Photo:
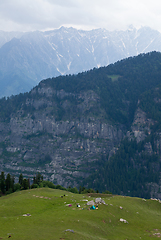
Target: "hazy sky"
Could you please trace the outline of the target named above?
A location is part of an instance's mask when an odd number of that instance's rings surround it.
[[[122,30],[126,29],[131,24],[135,26],[135,27],[148,26],[157,30],[161,31],[161,0],[0,0],[0,30],[9,31],[23,31],[44,30],[58,28],[61,26],[74,27],[80,29],[105,28],[109,30],[116,30],[114,29]]]

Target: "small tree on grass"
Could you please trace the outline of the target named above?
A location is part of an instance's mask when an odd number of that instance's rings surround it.
[[[28,184],[29,190],[31,186],[30,185],[30,179],[28,177]]]
[[[20,191],[21,189],[21,185],[19,183],[15,183],[14,186],[14,193],[16,191]]]
[[[23,181],[23,177],[22,172],[19,176],[19,183],[22,187]]]
[[[11,186],[12,192],[14,192],[14,188],[15,178],[14,176],[11,176]]]
[[[40,184],[43,180],[43,175],[42,175],[39,173],[37,173],[36,176],[36,182],[39,186]]]
[[[37,184],[40,185],[40,184],[43,180],[43,175],[42,175],[39,173],[37,173],[35,178],[35,175],[33,178],[33,184]]]
[[[24,191],[25,190],[29,188],[29,184],[27,179],[25,178],[24,178],[22,183],[22,187]]]
[[[8,173],[5,181],[6,189],[7,193],[10,189],[11,187],[11,177],[9,173]]]
[[[0,179],[0,189],[3,194],[5,193],[5,177],[4,172],[1,172]]]
[[[39,173],[37,173],[36,176],[33,177],[33,185],[32,183],[31,188],[34,188],[43,187],[43,175],[42,175]]]
[[[68,186],[67,191],[74,193],[79,193],[77,188],[75,187],[73,188],[69,187]]]

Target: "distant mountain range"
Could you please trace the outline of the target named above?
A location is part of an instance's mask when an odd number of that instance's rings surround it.
[[[89,31],[79,30],[72,28],[68,28],[62,27],[59,29],[43,32],[38,31],[25,33],[17,32],[8,32],[0,31],[0,97],[28,91],[42,80],[51,77],[55,77],[59,75],[73,74],[85,71],[95,67],[106,66],[119,60],[130,56],[134,56],[140,53],[146,53],[154,50],[161,51],[161,33],[148,27],[143,27],[138,30],[131,25],[126,31],[110,31],[103,29],[98,29]]]

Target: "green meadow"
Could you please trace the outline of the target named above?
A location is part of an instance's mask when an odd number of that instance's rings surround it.
[[[154,200],[147,200],[143,199],[120,196],[100,194],[89,194],[91,195],[75,194],[69,192],[56,189],[42,188],[37,189],[31,189],[17,192],[4,196],[0,198],[0,239],[32,240],[62,239],[67,240],[104,239],[117,240],[148,239],[155,239],[161,236],[161,202]],[[89,206],[86,205],[87,201],[96,199],[96,197],[100,197],[105,201],[106,205],[104,204],[98,205],[98,210],[89,210]],[[120,222],[120,218],[124,219],[129,223]],[[78,203],[81,207],[76,207]],[[68,206],[69,203],[72,206]]]
[[[113,82],[117,81],[120,76],[121,75],[108,75],[108,77],[112,79],[112,83]]]

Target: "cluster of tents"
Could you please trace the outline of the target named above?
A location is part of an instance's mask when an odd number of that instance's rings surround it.
[[[94,200],[89,201],[85,199],[82,201],[87,201],[87,206],[91,206],[90,207],[89,209],[93,210],[98,209],[98,204],[102,204],[109,205],[105,203],[105,201],[100,198],[96,198],[94,202]],[[66,206],[70,207],[73,205],[71,204],[66,204]],[[81,207],[80,204],[76,204],[78,205],[76,206],[80,208]],[[96,204],[96,208],[95,206]],[[82,209],[84,209],[83,207]]]
[[[98,204],[106,204],[105,201],[100,198],[96,198],[95,201],[95,202],[92,200],[87,202],[87,205],[91,206],[90,209],[93,210],[98,209]],[[95,206],[96,203],[96,208]]]

